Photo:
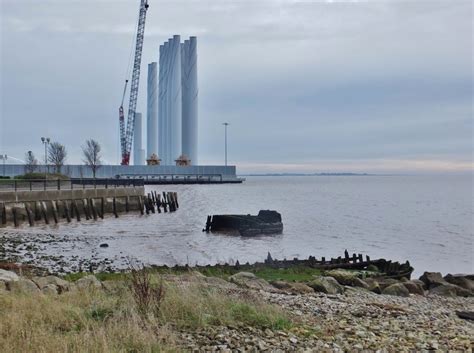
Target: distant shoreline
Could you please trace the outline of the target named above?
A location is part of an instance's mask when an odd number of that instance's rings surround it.
[[[250,176],[264,176],[262,177],[271,176],[279,177],[284,176],[378,176],[382,174],[357,173],[266,173],[264,174],[239,174],[239,176],[247,177]]]

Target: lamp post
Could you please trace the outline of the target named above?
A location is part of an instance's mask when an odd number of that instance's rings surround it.
[[[1,156],[0,154],[0,159],[4,160],[3,161],[3,177],[7,176],[6,175],[5,168],[6,159],[7,161],[8,157],[6,154],[2,154]]]
[[[49,172],[49,166],[47,162],[47,148],[50,143],[50,139],[49,137],[45,138],[46,137],[41,137],[41,140],[44,145],[45,151],[45,180],[47,179],[47,175]]]
[[[225,166],[227,166],[227,128],[230,124],[226,122],[222,124],[225,126]]]

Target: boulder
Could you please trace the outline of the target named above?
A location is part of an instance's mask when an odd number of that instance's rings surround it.
[[[409,290],[405,287],[403,283],[396,283],[387,287],[382,290],[382,294],[396,296],[408,297],[409,295]]]
[[[329,294],[340,294],[344,293],[344,287],[336,281],[333,277],[315,276],[315,278],[310,282],[308,284],[309,287],[313,288],[314,291]]]
[[[292,294],[303,294],[310,293],[314,292],[314,290],[306,284],[297,282],[291,283],[293,282],[277,281],[273,281],[269,283],[278,289],[279,289]]]
[[[437,286],[443,285],[448,283],[443,278],[440,272],[425,272],[424,273],[419,279],[424,282],[427,289],[431,289]]]
[[[464,297],[469,297],[473,296],[473,292],[470,291],[466,289],[453,284],[448,283],[446,284],[440,285],[430,289],[429,294],[430,295],[446,296],[451,297],[459,296]]]
[[[59,293],[62,293],[70,290],[71,283],[58,277],[54,276],[47,276],[45,277],[33,277],[33,279],[32,279],[38,286],[41,289],[49,285],[53,285],[56,286],[59,291]]]
[[[13,281],[17,281],[19,280],[19,276],[14,272],[1,269],[0,270],[0,281],[9,282]]]
[[[58,289],[56,285],[52,284],[48,284],[42,288],[41,291],[43,294],[48,295],[57,295],[58,293]]]
[[[326,271],[324,275],[332,277],[337,280],[338,283],[343,285],[352,286],[354,285],[355,280],[357,277],[353,272],[341,269],[333,269],[335,270]]]
[[[80,279],[75,282],[77,289],[84,289],[95,288],[99,289],[103,287],[100,281],[93,275],[88,275]]]
[[[390,278],[383,278],[379,280],[378,281],[379,285],[381,289],[382,290],[394,284],[396,284],[400,283],[398,280]]]
[[[377,294],[381,294],[382,292],[382,290],[377,280],[370,278],[368,278],[364,281],[366,282],[368,286],[368,290],[372,292]]]
[[[270,292],[274,292],[276,291],[275,287],[271,286],[268,282],[263,279],[259,278],[252,273],[248,272],[239,272],[229,277],[229,281],[238,285],[238,286],[251,289],[262,290]]]
[[[362,288],[367,289],[369,289],[369,285],[363,280],[357,277],[355,277],[352,284],[353,286]]]
[[[424,291],[423,287],[419,284],[413,281],[405,281],[407,282],[402,282],[402,283],[408,290],[410,294],[415,294],[424,296]]]
[[[425,283],[422,281],[418,279],[414,279],[410,281],[419,285],[425,290],[427,289]]]
[[[474,291],[474,281],[470,279],[466,276],[464,275],[460,275],[456,274],[456,275],[449,274],[444,277],[444,278],[448,283],[453,284],[468,290],[473,291]]]
[[[14,292],[29,293],[39,293],[40,291],[39,287],[32,281],[28,279],[24,278],[21,278],[17,281],[9,282],[8,286],[10,290],[10,291]]]

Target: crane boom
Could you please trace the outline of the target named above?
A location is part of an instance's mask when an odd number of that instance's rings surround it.
[[[141,62],[144,37],[146,14],[148,7],[148,0],[140,0],[139,18],[138,23],[136,42],[134,62],[130,90],[130,97],[126,130],[121,128],[121,137],[120,135],[122,154],[122,165],[129,165],[130,160],[130,156],[133,139],[134,126],[135,116],[138,94]]]

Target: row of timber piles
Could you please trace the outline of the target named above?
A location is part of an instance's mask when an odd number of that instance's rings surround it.
[[[58,200],[34,201],[10,203],[0,202],[0,227],[10,225],[17,227],[24,223],[28,223],[31,227],[37,224],[56,224],[62,221],[70,222],[74,220],[78,221],[103,219],[107,214],[111,214],[118,218],[120,213],[138,211],[142,214],[159,213],[174,212],[178,209],[177,192],[164,192],[160,194],[156,192],[152,192],[145,196],[134,196],[90,198],[67,200]]]
[[[166,192],[168,193],[163,192],[161,195],[155,191],[153,191],[147,195],[144,200],[144,207],[146,214],[153,213],[158,212],[156,213],[167,212],[175,212],[179,207],[178,201],[178,197],[176,192]],[[141,209],[143,213],[143,208],[141,208]]]

